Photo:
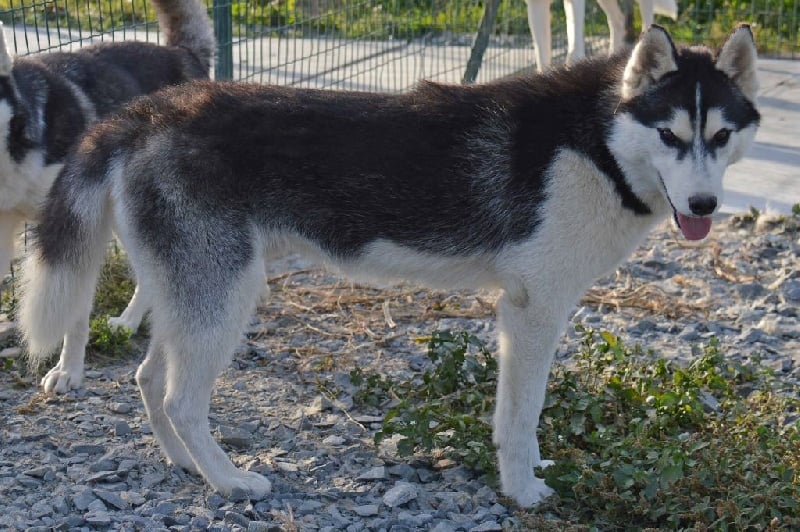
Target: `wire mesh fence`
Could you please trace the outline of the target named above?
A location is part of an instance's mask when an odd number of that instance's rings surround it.
[[[451,82],[460,82],[484,8],[482,0],[205,0],[214,21],[219,44],[216,77],[279,84],[361,90],[404,91],[421,78]],[[101,40],[137,39],[158,42],[154,10],[146,0],[0,0],[0,15],[15,51],[20,54],[66,49]],[[680,41],[719,43],[738,20],[754,22],[760,50],[767,55],[795,58],[799,56],[798,21],[800,0],[701,0],[679,3],[679,20],[660,19]],[[477,81],[499,78],[534,64],[525,0],[503,0]],[[595,2],[588,2],[586,22],[587,52],[591,54],[605,50],[608,31],[603,14]],[[553,3],[554,61],[562,60],[565,54],[565,21],[561,2]]]
[[[420,78],[455,83],[462,79],[476,31],[484,11],[483,0],[204,0],[214,23],[218,45],[215,77],[292,86],[396,92],[410,89]],[[19,55],[71,50],[99,41],[139,40],[159,42],[154,10],[147,0],[0,0],[0,18],[13,51]],[[679,0],[678,20],[659,19],[679,42],[719,45],[738,20],[753,23],[760,53],[770,57],[800,58],[798,35],[800,0]],[[478,82],[499,78],[533,66],[534,59],[525,0],[502,0],[477,79]],[[594,0],[587,3],[585,31],[587,54],[602,53],[607,47],[608,29],[604,15]],[[566,25],[561,2],[553,2],[552,11],[554,63],[566,56]],[[0,313],[6,311],[14,297],[7,276],[0,288]],[[634,0],[619,0],[629,8]]]

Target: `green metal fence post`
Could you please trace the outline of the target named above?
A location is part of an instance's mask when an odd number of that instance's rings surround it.
[[[215,61],[215,79],[220,80],[229,80],[233,78],[232,16],[232,6],[230,0],[213,0],[213,16],[215,37],[217,44],[217,51]]]
[[[476,34],[470,56],[462,80],[462,84],[470,84],[474,82],[481,67],[483,57],[493,31],[494,26],[501,0],[488,0],[485,5],[484,15],[481,20],[479,28]]]

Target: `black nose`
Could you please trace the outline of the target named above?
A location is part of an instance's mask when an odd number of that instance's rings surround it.
[[[716,208],[717,204],[717,199],[715,196],[707,195],[696,195],[689,198],[688,202],[692,213],[698,216],[706,216],[712,214]]]

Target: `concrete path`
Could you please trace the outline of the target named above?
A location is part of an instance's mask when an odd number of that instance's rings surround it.
[[[743,160],[729,168],[725,180],[726,197],[723,206],[723,212],[737,212],[754,207],[760,210],[788,213],[794,204],[800,203],[800,61],[780,60],[761,60],[759,67],[760,80],[759,109],[762,115],[761,125],[754,145]]]

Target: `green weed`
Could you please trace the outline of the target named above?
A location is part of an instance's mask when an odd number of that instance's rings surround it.
[[[103,316],[118,316],[126,307],[133,294],[135,286],[125,254],[114,245],[101,271],[98,282],[93,305],[92,316],[96,317]]]
[[[725,530],[779,525],[785,527],[799,526],[800,498],[800,424],[797,420],[798,398],[775,393],[770,375],[756,366],[728,363],[721,353],[718,342],[713,338],[687,368],[622,345],[614,335],[585,330],[582,351],[576,356],[574,370],[556,366],[540,425],[542,454],[556,459],[556,465],[544,471],[546,481],[561,495],[555,509],[561,517],[578,517],[584,522],[610,528],[624,522],[626,526],[679,528],[696,526]]]
[[[114,358],[122,357],[130,354],[136,349],[132,340],[133,335],[130,331],[121,327],[111,327],[106,319],[110,316],[117,316],[125,309],[135,289],[135,283],[131,276],[128,264],[124,254],[115,245],[101,271],[96,291],[90,323],[89,342],[87,348],[91,352]]]
[[[654,527],[735,530],[750,528],[793,529],[800,526],[800,397],[797,390],[779,391],[777,382],[756,363],[740,364],[726,361],[715,338],[696,351],[694,361],[685,367],[637,347],[629,348],[609,332],[580,329],[584,339],[569,366],[554,366],[538,433],[543,456],[555,459],[555,465],[543,471],[544,479],[559,495],[524,516],[528,526],[539,526],[543,514],[560,522],[591,526],[604,530]],[[368,404],[381,405],[394,398],[403,398],[388,411],[375,441],[399,433],[398,453],[434,457],[439,451],[492,475],[495,467],[488,416],[493,408],[496,362],[477,339],[465,333],[436,332],[428,341],[428,353],[434,365],[419,379],[399,382],[360,373],[356,380]]]
[[[103,316],[90,319],[90,325],[89,342],[87,346],[88,350],[107,356],[116,358],[125,356],[131,354],[135,349],[132,340],[132,334],[127,328],[116,326],[118,327],[111,326],[108,322],[107,317]]]
[[[396,382],[374,375],[365,375],[358,370],[350,375],[356,385],[361,387],[354,400],[374,406],[382,404],[391,396],[401,398],[386,414],[382,428],[375,436],[376,443],[394,434],[402,436],[398,443],[398,454],[408,456],[418,452],[431,454],[434,450],[493,476],[495,472],[493,446],[491,442],[491,426],[487,419],[490,413],[496,380],[497,364],[491,354],[476,337],[468,334],[437,331],[430,338],[421,340],[427,342],[428,355],[434,366],[423,374],[421,383],[412,381]]]

